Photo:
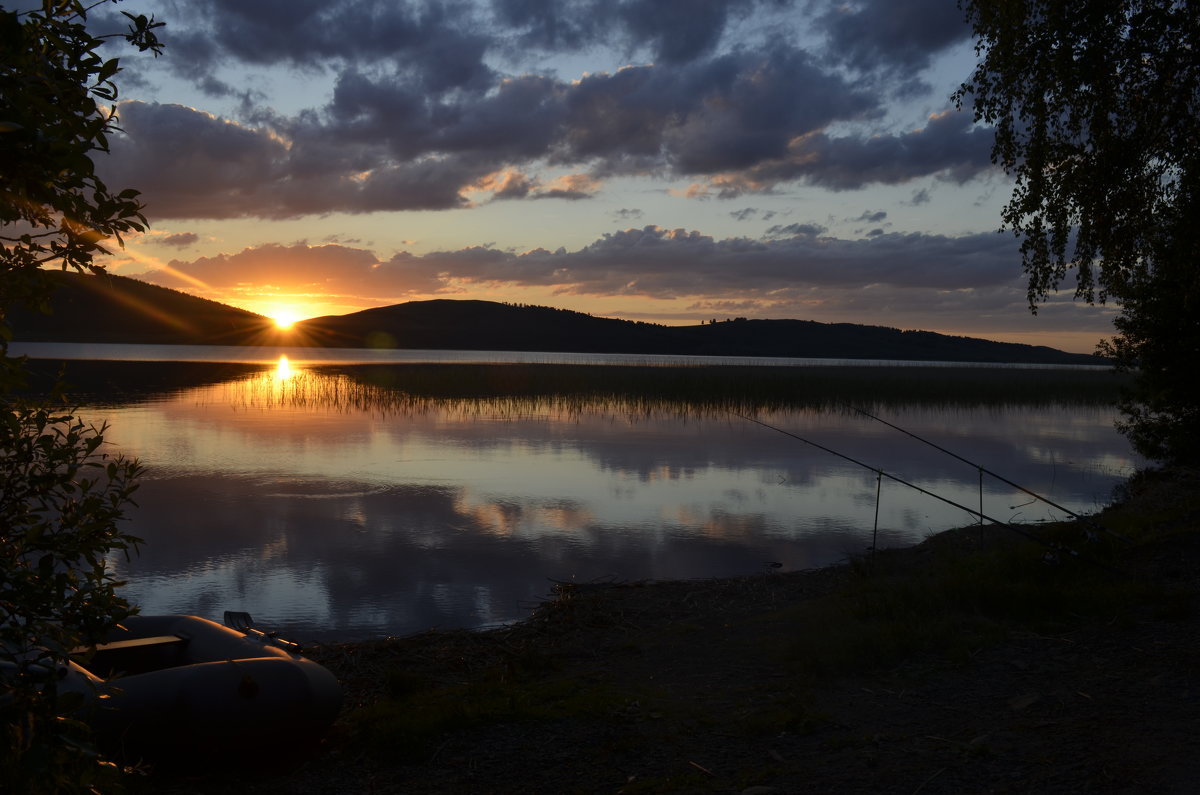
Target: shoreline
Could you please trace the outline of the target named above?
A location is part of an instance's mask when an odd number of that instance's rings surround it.
[[[1194,607],[1200,583],[1192,562],[1200,559],[1200,473],[1187,473],[1134,481],[1132,499],[1101,514],[1138,538],[1132,547],[1103,546],[1121,577],[1076,561],[1047,565],[1030,541],[1000,528],[989,534],[975,526],[934,535],[920,544],[831,567],[730,578],[564,586],[526,620],[491,630],[432,630],[398,638],[318,646],[314,658],[335,670],[347,689],[346,707],[322,750],[284,773],[237,778],[239,790],[258,793],[613,792],[905,792],[909,793],[1137,791],[1186,793],[1200,774],[1190,738],[1198,704],[1192,674],[1200,627]],[[179,793],[225,793],[230,781],[219,779],[157,779]],[[989,605],[987,590],[972,590],[993,575],[1006,603]],[[1077,525],[1040,526],[1049,537],[1078,536]]]

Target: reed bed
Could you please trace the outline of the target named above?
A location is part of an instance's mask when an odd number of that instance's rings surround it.
[[[433,413],[467,418],[514,420],[543,417],[574,419],[589,413],[635,418],[705,419],[735,415],[755,417],[777,411],[810,410],[845,413],[899,405],[917,405],[948,408],[989,406],[1112,405],[1122,382],[1107,371],[995,370],[982,368],[850,367],[783,368],[713,367],[625,367],[541,365],[408,365],[382,368],[313,368],[297,371],[283,381],[269,370],[224,384],[220,400],[248,408],[282,407],[417,417]]]
[[[255,408],[283,407],[409,415],[438,411],[510,418],[551,413],[560,416],[601,411],[632,416],[746,414],[795,409],[846,410],[851,406],[869,410],[889,405],[980,406],[1113,405],[1127,378],[1104,369],[854,365],[844,366],[631,366],[534,364],[411,364],[295,367],[283,375],[278,368],[239,364],[71,361],[64,366],[70,401],[82,405],[136,403],[200,389],[219,389],[211,398]],[[48,390],[60,368],[54,363],[38,362],[33,390]]]
[[[754,405],[763,408],[817,407],[840,401],[862,403],[983,404],[1114,403],[1124,380],[1110,371],[1081,368],[1064,369],[862,365],[798,367],[756,366],[649,366],[535,365],[406,365],[329,368],[365,385],[399,390],[412,395],[443,398],[470,398],[560,396],[618,396],[626,400],[719,405]]]

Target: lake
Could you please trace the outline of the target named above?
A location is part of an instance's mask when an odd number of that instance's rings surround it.
[[[85,420],[110,422],[111,451],[139,457],[147,469],[126,529],[146,541],[138,558],[112,560],[128,598],[148,613],[182,612],[218,618],[224,610],[248,610],[259,623],[300,640],[359,638],[412,633],[432,627],[482,627],[523,618],[556,581],[704,578],[789,571],[829,565],[879,546],[914,544],[933,532],[978,521],[972,510],[1004,522],[1040,522],[1065,515],[988,474],[981,479],[978,464],[1074,512],[1093,511],[1110,501],[1113,488],[1141,464],[1115,429],[1105,372],[997,368],[779,365],[690,361],[597,363],[592,357],[513,360],[405,351],[304,363],[273,350],[241,360],[215,350],[173,353],[123,351],[128,360],[68,361],[67,373]],[[856,410],[860,408],[969,460],[967,464]],[[68,350],[31,351],[48,359],[69,358]],[[920,493],[891,478],[899,478],[955,504]]]

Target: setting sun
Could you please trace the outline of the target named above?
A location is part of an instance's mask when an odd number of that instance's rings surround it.
[[[277,328],[284,330],[289,329],[300,319],[299,315],[294,310],[286,309],[278,309],[270,314]]]

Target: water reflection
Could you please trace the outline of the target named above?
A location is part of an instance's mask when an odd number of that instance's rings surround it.
[[[243,610],[298,637],[353,637],[411,632],[434,626],[475,626],[520,618],[554,579],[711,577],[762,572],[764,561],[780,561],[790,570],[826,565],[869,545],[876,504],[876,474],[741,418],[718,403],[590,392],[438,397],[416,383],[381,382],[281,361],[274,367],[136,402],[98,409],[112,424],[111,440],[149,468],[128,530],[148,541],[139,559],[112,563],[129,582],[126,593],[147,612],[182,611],[214,616],[227,609]],[[1088,405],[928,406],[906,404],[887,407],[887,419],[1076,510],[1096,508],[1136,463],[1111,427],[1111,409]],[[732,407],[969,506],[979,503],[978,471],[852,411],[743,403]],[[959,510],[885,481],[879,506],[881,545],[912,543],[930,532],[973,521]],[[1007,486],[990,480],[983,495],[987,513],[1005,520],[1038,521],[1054,515]]]
[[[281,382],[290,380],[295,374],[292,368],[289,360],[286,355],[280,355],[275,369],[274,378],[275,382]]]

